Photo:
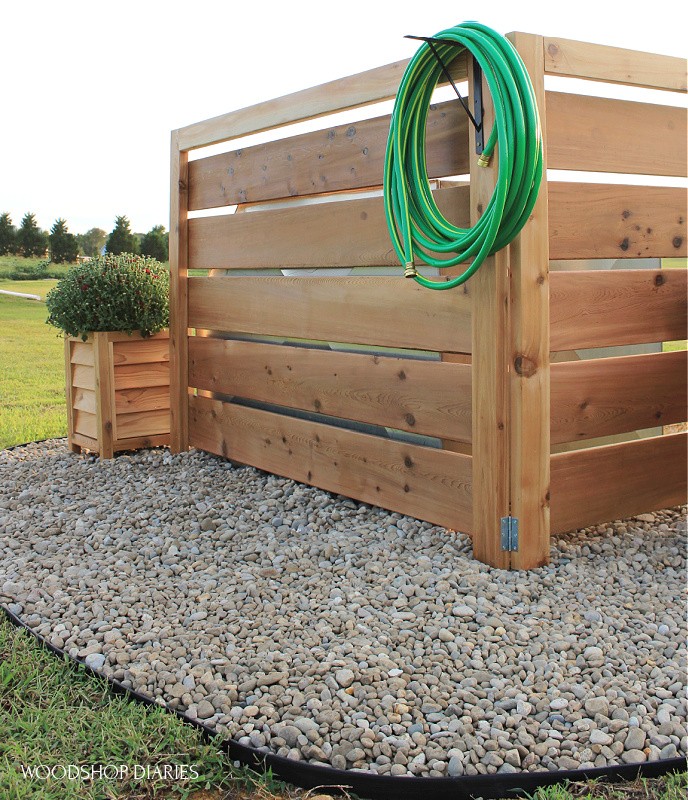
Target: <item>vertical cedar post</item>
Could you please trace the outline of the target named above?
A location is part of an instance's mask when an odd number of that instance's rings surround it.
[[[94,369],[95,375],[96,423],[98,450],[101,459],[114,458],[114,411],[115,407],[114,386],[112,371],[112,359],[110,355],[111,343],[108,336],[108,332],[94,332],[93,337]]]
[[[530,218],[511,246],[491,257],[470,281],[473,295],[473,549],[475,558],[500,568],[530,569],[548,563],[550,534],[549,509],[550,437],[549,364],[549,263],[546,171],[536,205]],[[542,37],[514,32],[508,36],[519,52],[531,76],[545,136],[544,48]],[[496,181],[498,152],[488,168],[478,167],[471,127],[471,223],[475,225],[490,197]],[[518,519],[519,539],[518,549],[510,552],[501,549],[501,519],[507,515]],[[493,115],[492,99],[484,82],[485,134],[491,130]],[[469,65],[469,83],[472,92],[472,77]]]
[[[550,551],[550,386],[548,188],[545,162],[538,199],[528,221],[510,247],[511,301],[510,427],[511,515],[519,519],[519,548],[510,555],[512,568],[529,569],[549,563]],[[540,115],[543,137],[546,143],[546,119],[544,77],[544,37],[520,32],[508,35],[523,60],[531,78]]]
[[[81,446],[73,442],[73,438],[75,430],[74,425],[73,385],[72,365],[71,361],[72,351],[72,341],[70,336],[66,335],[64,338],[66,393],[68,432],[69,449],[76,453],[81,453]]]
[[[188,424],[188,152],[180,150],[178,132],[172,131],[171,142],[170,235],[169,240],[170,280],[170,398],[171,451],[175,453],[186,451],[189,445]]]
[[[507,378],[510,354],[508,339],[509,323],[509,253],[507,248],[488,258],[468,284],[472,297],[472,453],[473,475],[473,554],[476,559],[496,567],[510,568],[510,553],[501,549],[500,520],[509,514],[509,402]],[[498,152],[488,168],[478,166],[475,148],[475,130],[469,125],[470,213],[471,226],[478,221],[492,194],[496,181]],[[483,76],[484,129],[487,133],[491,130],[494,118],[492,99]],[[469,96],[474,97],[472,61],[468,58]]]

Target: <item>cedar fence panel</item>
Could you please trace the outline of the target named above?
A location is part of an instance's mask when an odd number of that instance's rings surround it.
[[[544,181],[537,204],[522,234],[459,289],[433,293],[403,278],[387,233],[381,189],[389,116],[366,112],[366,106],[394,97],[406,60],[184,127],[172,133],[170,256],[172,278],[170,348],[172,447],[177,452],[193,446],[364,501],[471,533],[476,557],[500,567],[532,568],[548,561],[550,534],[685,501],[685,434],[672,434],[601,446],[595,439],[686,421],[686,353],[674,351],[550,363],[550,353],[680,340],[686,332],[686,270],[642,269],[549,272],[549,259],[654,259],[686,255],[686,191],[661,185],[661,178],[686,175],[686,113],[652,98],[641,102],[546,90],[547,74],[685,93],[684,60],[562,39],[517,33],[509,35],[530,72],[542,118],[546,165],[551,169],[628,175],[631,181]],[[434,104],[428,117],[427,166],[440,209],[457,225],[475,224],[491,194],[496,169],[476,169],[472,130],[456,101]],[[113,386],[118,410],[137,400],[154,410],[168,378],[154,355],[129,358],[122,342]],[[72,352],[74,435],[94,429],[93,357],[75,343]],[[360,120],[348,124],[313,123],[313,130],[207,156],[204,147],[359,107]],[[501,550],[500,519],[509,515],[519,518],[520,544],[517,552]],[[454,80],[473,80],[462,55],[450,67]],[[133,388],[143,372],[147,374],[145,393]],[[552,444],[575,448],[550,456]],[[451,184],[471,172],[470,186]],[[131,436],[137,434],[137,417],[130,413]],[[189,277],[189,268],[212,272]],[[493,113],[487,91],[486,119]]]

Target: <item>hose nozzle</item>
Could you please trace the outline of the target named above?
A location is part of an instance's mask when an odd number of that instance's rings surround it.
[[[414,262],[409,262],[405,264],[404,278],[416,278],[417,272],[413,263]]]

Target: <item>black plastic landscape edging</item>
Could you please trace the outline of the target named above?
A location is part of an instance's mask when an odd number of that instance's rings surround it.
[[[29,632],[45,649],[82,667],[91,674],[107,681],[112,691],[146,705],[164,708],[201,731],[205,740],[217,745],[234,760],[259,772],[271,769],[273,777],[306,789],[318,787],[339,787],[371,800],[471,800],[476,797],[487,799],[520,797],[534,793],[538,787],[569,781],[601,780],[613,782],[632,781],[639,777],[652,778],[687,769],[686,759],[679,757],[665,760],[582,770],[545,771],[454,777],[401,777],[322,767],[262,752],[229,739],[201,722],[175,709],[161,706],[149,697],[122,685],[119,681],[95,671],[81,660],[50,644],[4,605],[0,606],[10,624]]]

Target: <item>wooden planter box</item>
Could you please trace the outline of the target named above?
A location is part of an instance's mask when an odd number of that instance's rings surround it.
[[[95,332],[86,341],[73,337],[65,337],[66,388],[69,448],[79,453],[82,448],[98,452],[102,458],[111,458],[115,452],[145,447],[168,445],[170,440],[169,349],[169,332],[165,331],[144,339],[137,333]]]

